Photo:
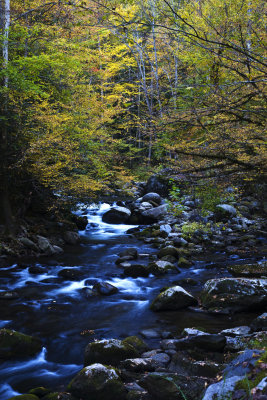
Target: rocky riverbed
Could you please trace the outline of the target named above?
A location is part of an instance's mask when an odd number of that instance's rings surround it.
[[[196,199],[188,197],[183,200],[183,210],[179,216],[171,214],[165,201],[157,192],[138,192],[135,200],[98,208],[81,205],[76,214],[77,222],[88,218],[88,225],[80,227],[81,244],[73,243],[72,250],[65,248],[65,252],[48,254],[49,261],[29,259],[9,265],[7,260],[2,269],[2,284],[0,294],[1,319],[0,342],[0,356],[3,362],[2,385],[2,398],[30,400],[94,400],[137,399],[141,400],[216,399],[264,399],[266,395],[266,312],[266,278],[267,274],[265,226],[266,220],[259,204],[252,196],[229,204],[219,204],[214,212],[202,218],[196,211]],[[40,249],[39,238],[32,241]]]

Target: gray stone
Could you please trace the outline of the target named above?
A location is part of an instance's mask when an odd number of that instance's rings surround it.
[[[32,250],[37,251],[38,251],[38,247],[33,241],[28,238],[24,237],[23,237],[18,240],[26,247]]]
[[[168,246],[161,249],[158,254],[158,258],[163,258],[165,256],[170,255],[178,259],[179,255],[179,253],[176,247],[172,246]]]
[[[124,223],[129,219],[131,215],[131,211],[128,208],[124,207],[115,207],[117,208],[112,208],[105,213],[103,214],[102,218],[103,222],[109,223],[112,224],[119,224]]]
[[[178,272],[177,268],[171,263],[168,263],[170,262],[159,260],[161,261],[156,261],[152,263],[149,264],[149,272],[156,276],[165,274],[172,270]]]
[[[38,234],[37,238],[38,242],[38,246],[42,253],[44,253],[46,255],[54,255],[56,252],[48,239],[42,236],[39,236]]]
[[[181,309],[198,304],[197,300],[193,296],[180,286],[174,286],[160,293],[152,303],[150,307],[153,311],[170,310],[177,310]]]
[[[118,288],[112,285],[107,282],[98,282],[93,286],[93,290],[102,295],[107,296],[112,295],[118,292]]]
[[[143,202],[149,202],[151,201],[159,205],[160,205],[161,201],[161,196],[159,194],[154,192],[150,192],[150,193],[145,194],[142,199]]]
[[[216,206],[216,213],[223,216],[228,217],[234,217],[237,213],[236,208],[232,206],[227,204],[220,204]]]
[[[193,377],[193,378],[189,380],[187,376],[169,373],[147,373],[139,382],[140,385],[146,389],[147,389],[153,400],[193,400],[200,399],[204,391],[205,385],[205,379],[197,377]]]
[[[142,212],[142,216],[146,218],[148,218],[157,221],[161,220],[167,213],[167,207],[164,203],[164,205],[159,206],[149,210]]]
[[[63,236],[64,241],[68,244],[73,245],[75,245],[79,243],[80,239],[80,237],[78,233],[73,231],[66,231]]]
[[[70,383],[67,388],[69,392],[78,398],[94,400],[116,400],[120,399],[122,400],[126,398],[126,391],[124,387],[123,383],[119,377],[115,369],[107,367],[98,363],[94,364],[86,367],[79,372]]]
[[[245,336],[250,334],[251,330],[251,328],[247,326],[241,326],[239,327],[227,329],[221,331],[220,334],[227,336],[235,337],[238,336]]]
[[[128,343],[115,339],[107,339],[103,340],[97,341],[88,344],[85,350],[85,365],[89,365],[96,362],[99,362],[104,364],[117,366],[121,361],[130,358],[135,358],[139,356],[138,352],[133,346]]]
[[[211,310],[217,309],[232,312],[237,312],[262,308],[267,305],[267,298],[266,294],[267,288],[267,279],[257,279],[235,278],[221,278],[217,279],[214,279],[207,281],[201,294],[201,301],[203,306]]]

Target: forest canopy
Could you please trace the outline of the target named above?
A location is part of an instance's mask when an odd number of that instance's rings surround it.
[[[8,197],[15,187],[29,180],[35,180],[57,191],[78,196],[92,196],[122,186],[136,176],[168,166],[180,173],[194,173],[205,178],[220,176],[228,180],[258,180],[266,176],[266,35],[264,15],[264,0],[226,0],[177,1],[169,0],[106,1],[78,0],[65,1],[17,0],[1,0],[1,65],[0,80],[1,160],[0,164],[1,198],[7,213]]]

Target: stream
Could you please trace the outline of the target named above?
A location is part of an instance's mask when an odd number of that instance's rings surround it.
[[[178,284],[181,279],[192,278],[198,281],[196,285],[182,285],[194,295],[199,293],[203,285],[208,279],[230,275],[225,268],[209,268],[205,261],[196,262],[191,268],[181,269],[181,273],[171,273],[158,278],[151,275],[147,278],[131,278],[123,276],[122,271],[115,263],[118,253],[129,247],[136,247],[140,255],[137,263],[149,263],[149,257],[158,251],[125,232],[134,226],[124,225],[111,225],[102,222],[102,214],[110,208],[109,204],[103,204],[99,207],[92,205],[86,211],[89,223],[85,231],[81,231],[82,245],[70,247],[60,256],[39,259],[39,263],[29,263],[15,264],[1,269],[0,291],[13,290],[20,294],[17,300],[0,300],[0,328],[4,327],[42,338],[44,348],[39,355],[31,359],[20,361],[6,361],[2,363],[0,382],[0,399],[5,400],[14,395],[27,392],[31,388],[43,386],[62,391],[65,386],[82,367],[84,350],[88,342],[95,339],[112,338],[124,338],[131,335],[140,334],[141,330],[149,328],[180,333],[184,327],[202,327],[211,332],[217,332],[223,329],[241,325],[246,325],[254,318],[256,314],[238,314],[233,317],[226,315],[215,315],[191,309],[178,311],[155,313],[149,310],[149,303],[159,292],[162,287]],[[98,281],[107,281],[119,289],[119,293],[109,296],[86,297],[85,288],[90,288]],[[77,278],[69,280],[57,274],[65,268],[77,270]],[[146,341],[150,346],[156,345],[155,339],[150,339]],[[31,265],[37,267],[33,273],[28,269]]]

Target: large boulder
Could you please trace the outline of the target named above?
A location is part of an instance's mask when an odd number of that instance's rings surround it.
[[[131,211],[128,208],[124,207],[115,207],[117,208],[112,208],[105,213],[103,214],[102,218],[103,222],[113,224],[121,224],[127,222],[131,215]]]
[[[152,303],[150,307],[153,311],[170,310],[177,310],[196,305],[198,304],[197,300],[189,293],[184,289],[180,286],[176,286],[169,288],[160,293]]]
[[[166,261],[159,260],[149,264],[149,272],[156,276],[162,275],[167,273],[170,271],[174,271],[179,272],[179,270],[173,264]]]
[[[201,301],[203,306],[211,310],[217,309],[229,312],[238,312],[248,310],[253,310],[262,308],[267,305],[267,298],[266,294],[267,286],[267,279],[257,279],[235,278],[222,278],[218,279],[214,279],[207,281],[201,294]]]
[[[162,196],[167,196],[169,191],[170,186],[168,176],[162,171],[163,172],[158,174],[150,177],[147,182],[145,189],[147,193],[153,192],[157,193]]]
[[[168,246],[161,249],[158,254],[158,258],[162,259],[164,257],[169,255],[175,257],[177,260],[179,257],[179,253],[176,247],[172,246]]]
[[[257,277],[267,276],[267,261],[265,261],[261,263],[249,264],[243,264],[245,265],[237,264],[231,265],[227,267],[229,273],[235,277],[254,277],[259,278]]]
[[[147,373],[139,382],[140,385],[145,388],[154,400],[195,400],[200,399],[205,389],[205,379],[194,376],[189,379],[187,376],[170,373]]]
[[[216,212],[215,210],[216,219],[220,220],[223,219],[228,219],[233,217],[236,216],[237,212],[237,210],[233,206],[226,204],[220,204],[216,206]]]
[[[167,205],[163,204],[163,205],[147,210],[143,212],[142,213],[142,217],[148,220],[157,221],[161,220],[167,213]]]
[[[86,400],[116,400],[120,399],[122,400],[126,398],[126,391],[122,382],[115,369],[108,367],[98,363],[94,364],[86,367],[79,372],[73,379],[68,386],[68,391],[75,396],[75,398]]]
[[[40,352],[42,348],[42,344],[40,339],[12,330],[7,329],[3,328],[4,329],[0,329],[0,359],[7,359],[7,360],[11,358],[16,359],[28,357],[32,356]]]
[[[157,193],[152,192],[145,194],[142,199],[142,202],[152,202],[152,204],[155,203],[156,205],[160,205],[161,201],[161,196]]]
[[[96,362],[99,362],[104,364],[117,366],[121,361],[130,358],[135,358],[139,356],[138,351],[130,344],[124,341],[119,340],[115,339],[106,339],[104,340],[97,341],[88,344],[85,350],[85,365],[89,365]]]
[[[245,388],[249,387],[250,383],[248,379],[248,375],[253,367],[256,363],[262,351],[254,350],[246,350],[239,354],[238,357],[231,361],[220,375],[224,376],[219,382],[211,384],[206,390],[205,394],[202,400],[208,400],[229,399],[236,398],[243,399],[247,398],[246,393],[244,393],[245,397],[238,395],[238,391],[236,388],[237,383],[241,381],[245,378]],[[237,397],[234,397],[236,393]]]
[[[149,268],[145,265],[141,264],[130,264],[126,266],[124,266],[124,274],[127,276],[134,277],[132,278],[143,277],[148,277],[148,276],[150,272]],[[120,265],[123,266],[123,264]]]

